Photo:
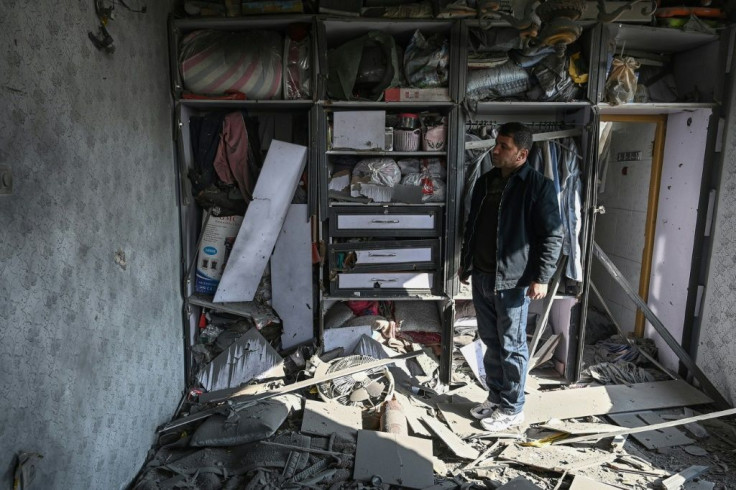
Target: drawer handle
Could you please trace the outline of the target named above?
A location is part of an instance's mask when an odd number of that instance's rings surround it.
[[[384,224],[391,223],[398,223],[401,221],[397,220],[384,220],[374,219],[370,222],[375,223],[380,223]]]
[[[368,256],[371,257],[394,257],[398,254],[394,253],[377,253],[369,252]]]
[[[397,282],[397,279],[385,279],[375,278],[371,278],[371,281],[376,282],[384,283],[384,282],[388,283],[393,282]]]

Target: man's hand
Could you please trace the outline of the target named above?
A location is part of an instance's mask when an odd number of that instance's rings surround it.
[[[463,277],[464,269],[461,267],[459,267],[458,272],[458,278],[461,283],[468,286],[469,282],[467,279],[463,279]]]
[[[548,288],[548,284],[541,284],[534,282],[532,282],[528,289],[527,294],[528,297],[533,300],[542,299],[547,295]]]

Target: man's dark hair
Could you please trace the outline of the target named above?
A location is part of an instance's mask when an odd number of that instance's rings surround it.
[[[515,145],[520,149],[531,150],[533,142],[532,133],[530,129],[524,124],[517,122],[509,122],[501,125],[498,129],[498,135],[512,137]]]

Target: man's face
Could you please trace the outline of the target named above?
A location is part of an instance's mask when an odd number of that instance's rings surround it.
[[[512,136],[497,135],[496,144],[492,153],[493,166],[503,169],[513,169],[520,166],[526,161],[528,154],[528,150],[518,148],[515,144]]]

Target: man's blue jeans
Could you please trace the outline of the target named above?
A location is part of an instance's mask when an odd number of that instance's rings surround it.
[[[488,400],[499,405],[502,412],[511,415],[521,412],[525,401],[524,389],[528,359],[528,349],[526,339],[526,328],[529,299],[526,295],[527,288],[518,288],[494,291],[495,275],[473,270],[472,277],[472,287],[473,301],[476,311],[479,335],[487,348],[484,358],[484,366],[486,374],[486,382],[489,389]]]

